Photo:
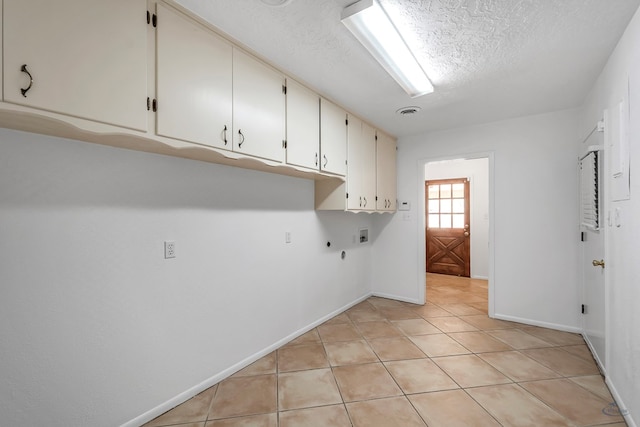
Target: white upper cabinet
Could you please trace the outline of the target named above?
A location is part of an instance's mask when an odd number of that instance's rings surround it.
[[[318,170],[320,162],[320,145],[319,140],[320,136],[319,121],[320,117],[319,106],[319,95],[291,79],[287,79],[286,96],[286,162],[289,164]]]
[[[347,115],[346,111],[322,97],[320,105],[321,147],[320,151],[321,155],[320,164],[321,171],[336,174],[342,176],[346,175],[347,171],[347,124],[346,126]]]
[[[146,99],[147,95],[147,0],[4,0],[3,7],[4,45],[3,51],[4,101],[12,103],[142,131],[147,129]]]
[[[356,210],[372,211],[376,209],[375,197],[376,193],[376,158],[375,129],[355,116],[348,115],[348,157],[347,180],[347,210]]]
[[[233,57],[233,150],[244,154],[280,162],[284,161],[285,119],[285,110],[284,79],[283,75],[251,56],[234,47]]]
[[[397,155],[396,148],[396,141],[388,135],[378,130],[376,136],[376,210],[381,211],[396,211],[397,184],[396,173],[396,159]]]
[[[191,19],[172,9],[158,3],[157,10],[159,24],[157,30],[157,135],[164,136],[230,150],[232,145],[232,45]]]
[[[373,127],[245,51],[171,0],[0,0],[2,11],[0,30],[2,84],[0,88],[0,122],[3,126],[137,150],[153,152],[312,179],[316,180],[316,208],[320,210],[391,211],[396,210],[395,140],[381,132],[376,143],[376,132]]]

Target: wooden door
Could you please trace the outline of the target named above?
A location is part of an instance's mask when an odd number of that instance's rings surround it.
[[[426,232],[426,272],[470,277],[470,246],[469,181],[465,178],[438,180],[426,181],[425,186],[427,227]]]

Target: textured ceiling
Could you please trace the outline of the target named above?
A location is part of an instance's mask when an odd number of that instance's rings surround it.
[[[640,4],[640,0],[379,0],[413,50],[435,86],[435,93],[411,99],[355,39],[340,21],[341,10],[355,0],[292,0],[282,7],[267,6],[259,0],[176,0],[181,4],[286,72],[375,125],[397,136],[491,121],[579,106],[590,89],[629,21]],[[394,113],[404,106],[418,106],[423,110],[407,117]]]

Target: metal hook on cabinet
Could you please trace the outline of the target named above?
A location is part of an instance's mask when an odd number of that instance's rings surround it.
[[[33,82],[33,78],[31,74],[28,70],[26,64],[22,64],[20,71],[27,74],[29,77],[29,83],[28,87],[20,89],[21,93],[22,93],[23,97],[27,97],[27,92],[31,89]]]

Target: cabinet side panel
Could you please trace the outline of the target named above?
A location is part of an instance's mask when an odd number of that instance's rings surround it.
[[[320,181],[315,181],[315,210],[346,210],[346,184],[347,183],[335,180],[324,180]]]

